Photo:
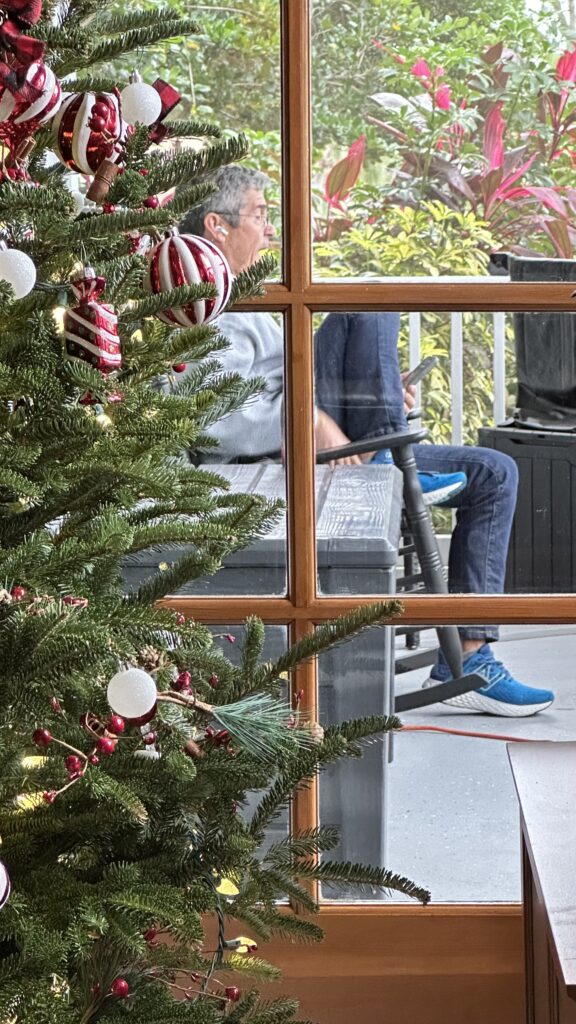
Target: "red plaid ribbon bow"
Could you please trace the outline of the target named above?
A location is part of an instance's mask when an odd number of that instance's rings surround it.
[[[45,48],[43,43],[31,37],[22,34],[21,29],[25,29],[38,22],[42,12],[42,0],[0,0],[0,46],[13,55],[20,64],[27,68],[35,61],[42,59]]]
[[[42,0],[2,0],[0,7],[13,20],[21,27],[28,27],[38,22],[42,13]]]
[[[41,15],[42,7],[42,0],[4,0],[0,5],[0,47],[11,54],[18,63],[27,68],[34,62],[42,59],[45,48],[44,44],[38,40],[23,34],[21,29],[36,23]]]
[[[104,290],[106,285],[106,279],[101,276],[97,276],[95,270],[90,267],[86,267],[81,277],[75,279],[71,284],[72,289],[76,298],[81,304],[98,299]]]
[[[8,90],[18,102],[32,103],[42,94],[42,90],[26,80],[28,67],[14,68],[10,67],[6,62],[0,61],[0,91]]]
[[[151,129],[150,136],[150,140],[155,143],[159,143],[165,138],[168,133],[169,128],[161,123],[181,100],[181,94],[176,89],[160,78],[158,78],[152,86],[160,96],[162,107],[161,113],[158,119]]]

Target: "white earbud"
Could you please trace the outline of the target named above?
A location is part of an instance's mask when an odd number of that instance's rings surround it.
[[[225,236],[228,236],[228,232],[225,228],[221,226],[216,226],[215,230]]]

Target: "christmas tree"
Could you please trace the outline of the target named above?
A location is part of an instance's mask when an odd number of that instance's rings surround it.
[[[218,314],[224,306],[255,292],[273,264],[266,258],[234,281],[217,248],[171,231],[184,213],[207,194],[203,173],[244,155],[244,139],[220,141],[217,127],[177,120],[177,94],[164,83],[119,82],[106,76],[106,63],[119,55],[195,31],[195,23],[163,9],[119,11],[101,0],[3,0],[0,6],[0,143],[0,659],[0,1023],[5,1024],[87,1024],[117,1020],[128,1011],[135,1022],[287,1022],[297,1010],[290,999],[260,1005],[249,978],[273,978],[276,970],[256,956],[256,940],[276,932],[306,941],[318,940],[321,930],[308,916],[280,912],[276,904],[287,896],[300,911],[316,909],[306,884],[311,879],[392,888],[422,900],[428,894],[380,867],[363,867],[319,858],[337,842],[333,828],[320,828],[282,840],[261,854],[266,829],[298,785],[338,757],[359,754],[362,740],[399,725],[396,719],[360,719],[322,732],[283,696],[283,678],[295,665],[375,622],[386,621],[395,606],[379,604],[322,627],[273,663],[262,660],[264,629],[259,619],[246,621],[241,661],[235,665],[224,655],[225,639],[156,602],[221,564],[223,558],[266,530],[280,511],[273,502],[226,492],[225,481],[193,464],[184,452],[210,449],[209,425],[259,391],[264,383],[218,374]],[[122,580],[123,558],[155,546],[173,547],[162,571],[128,594]],[[200,139],[203,146],[174,153],[170,139]],[[265,793],[249,815],[244,804],[247,788]],[[243,921],[250,938],[229,932],[231,919]],[[217,937],[210,948],[203,928],[215,920]],[[197,369],[178,384],[178,372],[192,361]]]

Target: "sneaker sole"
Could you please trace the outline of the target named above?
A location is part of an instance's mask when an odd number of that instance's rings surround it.
[[[434,504],[439,505],[460,493],[467,485],[466,483],[462,483],[457,486],[453,485],[423,494],[424,504],[427,505]]]
[[[532,716],[549,707],[554,702],[551,700],[537,704],[524,705],[510,704],[495,700],[476,691],[470,691],[469,693],[445,700],[443,704],[480,713],[490,714],[495,716],[516,718]]]

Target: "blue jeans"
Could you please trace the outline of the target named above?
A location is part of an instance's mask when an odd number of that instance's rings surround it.
[[[407,429],[397,348],[400,319],[398,313],[332,313],[327,317],[315,335],[316,404],[334,419],[352,441]],[[515,462],[508,456],[495,450],[471,446],[418,444],[413,447],[419,471],[447,473],[464,471],[469,479],[466,488],[445,504],[456,509],[456,525],[451,538],[448,570],[450,591],[454,593],[503,593],[506,558],[516,503],[518,472]],[[498,626],[461,626],[460,633],[464,638],[494,640],[498,638]]]

